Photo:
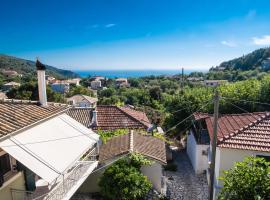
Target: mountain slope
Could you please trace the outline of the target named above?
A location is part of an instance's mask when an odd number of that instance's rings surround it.
[[[270,57],[270,47],[266,48],[262,48],[254,51],[248,54],[238,58],[228,61],[222,63],[217,67],[220,68],[224,68],[230,70],[234,70],[238,69],[243,70],[251,70],[262,67],[262,62],[268,58]]]
[[[35,62],[33,61],[22,59],[10,56],[0,54],[0,69],[3,70],[3,69],[8,70],[14,70],[21,74],[26,75],[34,74],[36,70]],[[58,68],[47,65],[45,66],[47,67],[46,74],[47,74],[55,77],[60,79],[69,78],[78,77],[79,75],[71,71],[67,70],[58,69]]]

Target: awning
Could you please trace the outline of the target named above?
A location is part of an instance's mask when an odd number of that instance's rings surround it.
[[[42,178],[50,183],[54,181],[69,168],[90,148],[98,141],[99,137],[98,135],[67,115],[66,114],[62,114],[37,125],[27,130],[10,137],[10,138],[0,142],[0,147],[5,151],[32,171]]]

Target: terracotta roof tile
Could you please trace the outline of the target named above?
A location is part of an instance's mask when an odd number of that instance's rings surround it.
[[[90,108],[70,108],[67,112],[68,115],[76,120],[88,128],[91,126],[92,114],[92,110],[94,109]]]
[[[93,127],[93,129],[110,130],[112,130],[121,128],[136,129],[145,129],[149,128],[151,124],[145,114],[141,112],[133,110],[133,111],[129,108],[122,108],[115,106],[97,106],[97,125]]]
[[[270,113],[266,112],[259,113],[250,113],[227,115],[223,115],[219,117],[218,122],[218,134],[217,132],[218,145],[219,147],[250,150],[270,152]],[[209,135],[212,140],[213,134],[213,117],[205,118]]]
[[[0,102],[0,137],[2,137],[20,129],[31,125],[46,118],[58,113],[67,109],[69,107],[65,104],[60,104],[48,103],[48,106],[45,107],[39,106],[37,102],[30,101],[12,100],[5,100]]]
[[[145,156],[161,162],[166,164],[166,153],[165,142],[159,139],[152,136],[147,135],[143,135],[137,132],[133,132],[135,133],[130,133],[123,135],[113,137],[100,147],[100,150],[99,159],[102,163],[103,162],[107,160],[113,159],[116,157],[126,154],[130,152],[136,152],[141,154]],[[133,140],[133,146],[131,146],[131,140]]]
[[[150,127],[151,125],[148,118],[147,117],[144,112],[137,111],[131,108],[112,106],[100,106],[100,105],[96,107],[97,113],[97,122],[96,124],[92,124],[92,113],[93,109],[89,108],[70,108],[67,113],[69,115],[76,120],[83,124],[87,127],[89,128],[93,128],[95,130],[99,129],[104,130],[127,129],[146,129]]]

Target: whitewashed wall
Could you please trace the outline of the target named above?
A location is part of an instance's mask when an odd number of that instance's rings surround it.
[[[196,174],[199,174],[204,172],[208,167],[208,160],[207,155],[203,155],[203,151],[207,152],[207,150],[209,147],[209,145],[207,145],[197,144],[196,140],[191,130],[187,138],[187,153],[190,160],[192,164],[194,170]]]
[[[239,162],[243,161],[245,157],[251,156],[255,156],[260,155],[270,156],[270,153],[256,151],[242,150],[235,149],[221,148],[218,147],[216,153],[216,158],[215,175],[215,179],[216,187],[219,188],[223,186],[223,185],[222,181],[218,180],[219,175],[220,176],[223,176],[223,172],[224,170],[228,170],[232,168],[234,166],[235,162]],[[216,196],[218,192],[216,190],[215,192]]]
[[[162,173],[162,165],[157,162],[154,162],[152,165],[148,166],[144,166],[141,168],[141,172],[146,176],[153,185],[153,186],[157,191],[161,193],[162,189],[162,185],[161,182],[163,174]]]

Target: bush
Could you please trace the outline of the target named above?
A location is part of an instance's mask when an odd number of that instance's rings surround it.
[[[266,162],[264,158],[248,157],[242,162],[237,162],[233,168],[229,170],[224,172],[224,176],[219,179],[224,180],[224,185],[218,198],[220,200],[270,200],[270,162]]]
[[[141,173],[139,167],[143,164],[138,162],[141,160],[146,161],[139,156],[134,156],[127,159],[121,159],[116,162],[112,165],[106,169],[103,175],[100,180],[99,185],[101,188],[101,193],[106,199],[117,200],[135,200],[143,198],[151,188],[152,186],[149,180]],[[133,163],[133,158],[136,158],[134,162]],[[135,166],[132,165],[135,163]]]

